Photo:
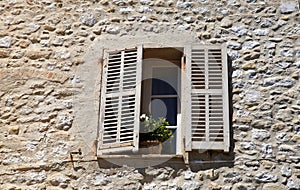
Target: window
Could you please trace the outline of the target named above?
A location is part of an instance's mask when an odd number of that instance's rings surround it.
[[[173,48],[169,47],[163,48],[144,48],[141,46],[134,48],[115,51],[106,51],[103,67],[101,95],[98,154],[115,154],[121,152],[139,152],[139,145],[140,115],[143,113],[150,114],[155,118],[162,117],[166,117],[170,124],[169,128],[173,131],[174,137],[171,143],[173,147],[167,153],[181,155],[185,152],[196,150],[220,150],[229,151],[229,113],[227,55],[225,48],[220,46],[204,45],[197,44],[179,48]]]

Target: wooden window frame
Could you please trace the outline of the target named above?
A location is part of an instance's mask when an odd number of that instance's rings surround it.
[[[177,136],[176,141],[176,155],[182,155],[183,153],[182,149],[183,143],[182,139],[183,139],[182,133],[181,120],[181,106],[180,102],[181,98],[181,68],[179,68],[178,72],[178,82],[177,80],[178,95],[152,95],[151,91],[151,87],[150,89],[146,89],[142,87],[143,89],[148,91],[145,93],[151,94],[148,98],[152,99],[153,97],[157,98],[162,97],[176,97],[177,99],[177,125],[175,126],[167,126],[167,128],[172,129],[176,129]],[[170,68],[174,67],[178,68],[178,67],[173,64],[169,63],[165,64],[161,64],[159,60],[144,60],[142,64],[144,64],[143,68],[143,72],[145,70],[151,70],[151,72],[148,72],[146,78],[151,78],[153,74],[152,75],[153,68],[160,68],[165,67]],[[148,100],[142,100],[142,102],[140,103],[147,102],[151,102]],[[151,82],[149,85],[152,86]],[[152,63],[147,63],[147,62],[151,62]]]
[[[189,45],[183,46],[184,50],[184,56],[181,61],[181,71],[180,75],[181,79],[178,81],[181,85],[178,87],[182,90],[179,96],[178,94],[178,99],[180,99],[181,103],[178,107],[181,113],[177,114],[177,127],[178,139],[175,140],[181,143],[176,143],[178,147],[176,147],[176,155],[183,155],[187,152],[194,150],[222,150],[228,153],[230,144],[229,125],[229,103],[228,80],[227,55],[225,45],[215,45],[193,44]],[[191,99],[190,97],[192,92],[190,83],[189,78],[189,73],[191,73],[190,66],[192,62],[190,55],[193,47],[203,48],[206,52],[210,49],[221,49],[222,55],[222,81],[223,109],[223,115],[224,123],[223,127],[224,133],[224,140],[222,143],[216,142],[204,142],[196,143],[192,142],[191,125]],[[139,124],[135,124],[135,146],[128,148],[128,146],[122,147],[122,146],[115,148],[115,151],[111,151],[109,148],[104,151],[100,149],[101,145],[101,126],[99,131],[99,135],[97,155],[102,156],[104,154],[113,152],[118,151],[116,152],[127,150],[138,151],[139,136],[137,132],[138,130]],[[137,73],[142,73],[142,65],[143,56],[141,52],[143,51],[143,47],[139,45],[138,50],[139,51],[137,63],[141,65],[137,67]],[[136,97],[138,98],[135,105],[138,113],[140,116],[140,112],[141,94],[141,86],[140,90],[136,92]],[[105,86],[102,85],[101,90],[101,105],[104,101],[105,94]],[[100,121],[99,125],[103,125],[103,116],[105,110],[101,109],[100,114]],[[102,84],[105,84],[106,80],[105,76],[105,63],[102,76]],[[138,76],[137,80],[137,84],[141,85],[142,78]],[[135,119],[139,121],[139,116],[136,115]],[[206,56],[205,64],[208,64],[207,58]],[[153,47],[156,48],[165,48],[163,47]],[[206,116],[207,119],[207,113]]]

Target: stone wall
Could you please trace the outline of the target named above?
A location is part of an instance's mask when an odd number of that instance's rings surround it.
[[[300,57],[300,31],[299,0],[214,0],[166,0],[97,0],[93,1],[57,0],[2,0],[0,4],[0,153],[0,189],[229,189],[300,189],[300,92],[299,79]],[[130,36],[154,34],[159,36],[168,32],[182,32],[206,44],[227,43],[228,54],[232,61],[233,111],[233,124],[234,156],[233,165],[199,170],[191,170],[187,167],[180,168],[165,166],[137,169],[124,166],[117,168],[102,168],[94,155],[92,137],[96,137],[97,127],[92,124],[97,118],[90,118],[89,113],[96,114],[100,80],[101,58],[96,55],[100,51],[102,35],[118,40],[123,36]],[[84,97],[86,93],[94,98],[91,104],[84,104],[75,97]],[[94,70],[79,70],[87,64],[93,64]],[[77,152],[80,147],[82,154],[73,154],[74,163],[70,161],[70,152]],[[86,131],[88,138],[81,132]],[[201,163],[206,166],[212,163]]]

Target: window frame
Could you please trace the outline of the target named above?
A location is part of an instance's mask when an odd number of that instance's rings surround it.
[[[178,91],[177,98],[177,125],[175,126],[169,126],[166,128],[172,129],[176,129],[176,148],[175,146],[176,151],[176,155],[182,155],[183,153],[182,149],[183,143],[183,137],[181,125],[181,93],[182,95],[181,88],[181,67],[180,67],[177,74],[178,79],[177,84]],[[161,60],[156,59],[158,60],[151,59],[149,60],[145,59],[142,64],[143,64],[142,70],[144,71],[148,70],[147,75],[145,75],[145,79],[151,78],[153,76],[152,71],[153,68],[159,68],[164,67],[171,68],[179,68],[174,63],[166,63],[169,62],[165,60],[164,59],[165,63],[161,63]],[[146,98],[148,99],[146,100],[142,99],[140,103],[147,102],[151,102],[152,95],[151,88],[152,85],[150,81],[148,85],[151,87],[148,89],[144,86],[142,90],[146,89],[146,93],[150,94],[150,96]],[[182,60],[179,60],[179,65],[181,65]],[[167,96],[174,97],[174,95],[164,95]],[[161,95],[154,95],[158,97]],[[142,75],[144,81],[144,77],[142,73]]]
[[[191,151],[195,149],[189,141],[191,134],[188,130],[189,130],[188,126],[192,119],[185,114],[190,111],[188,106],[183,105],[190,105],[187,99],[188,94],[185,92],[190,92],[190,89],[183,84],[187,83],[188,78],[187,73],[189,68],[188,68],[187,64],[191,64],[191,61],[188,55],[190,55],[192,50],[193,44],[189,44],[191,45],[182,46],[184,50],[184,55],[181,61],[180,75],[181,79],[177,81],[180,83],[179,89],[181,89],[180,93],[181,93],[178,97],[178,101],[181,100],[181,105],[179,102],[178,110],[180,107],[181,113],[177,113],[177,128],[176,151],[176,155],[183,155],[187,152]],[[223,89],[223,93],[224,117],[224,145],[221,149],[218,144],[215,147],[214,142],[202,143],[203,148],[198,148],[196,149],[213,150],[222,150],[228,153],[230,144],[229,125],[229,106],[228,75],[227,60],[226,45],[214,45],[196,44],[196,46],[200,46],[205,49],[213,48],[217,48],[221,49],[222,55],[222,67],[225,67],[222,69]],[[101,156],[104,152],[99,149],[99,145],[101,140],[101,127],[100,126],[98,142],[97,155]],[[139,53],[139,57],[137,61],[141,65],[139,71],[141,74],[143,70],[142,68],[143,62],[143,55]],[[101,86],[101,105],[103,101],[103,95],[105,87]],[[139,52],[140,52],[149,47],[138,46],[137,48]],[[102,83],[103,85],[106,80],[104,76],[104,70],[103,68],[102,79]],[[162,47],[156,46],[150,48],[173,48],[172,46]],[[141,88],[139,94],[140,101],[135,104],[140,104],[142,100],[141,99],[141,93],[142,89]],[[136,143],[139,144],[139,138],[137,133],[136,136]],[[211,149],[206,149],[205,146],[210,145]],[[138,151],[138,147],[135,147],[134,151]],[[141,84],[141,79],[136,82]],[[101,109],[100,114],[105,114],[101,112],[103,111]],[[106,63],[103,63],[104,69]],[[105,55],[107,55],[107,51],[105,51]],[[101,126],[101,118],[99,124]],[[105,58],[103,62],[106,62]],[[121,150],[125,150],[122,147]],[[124,51],[122,50],[116,50],[119,51]],[[139,105],[136,107],[140,107]],[[139,115],[141,114],[139,111]],[[111,151],[107,151],[108,153]]]

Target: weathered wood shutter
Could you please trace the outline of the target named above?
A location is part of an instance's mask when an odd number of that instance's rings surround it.
[[[185,77],[183,85],[184,94],[183,105],[184,109],[183,116],[183,125],[186,129],[185,142],[185,147],[186,151],[191,151],[192,149],[213,150],[220,150],[229,151],[229,118],[228,79],[227,56],[225,47],[208,45],[202,45],[193,45],[185,48],[186,60]]]
[[[142,47],[128,49],[105,53],[101,92],[100,121],[98,154],[113,153],[123,151],[137,151],[138,149],[139,122],[140,110],[141,83],[142,67]]]

